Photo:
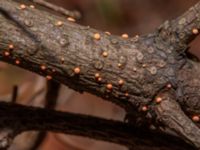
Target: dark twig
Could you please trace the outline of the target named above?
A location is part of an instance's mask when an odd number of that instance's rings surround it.
[[[17,102],[18,90],[18,86],[14,85],[16,86],[13,87],[12,98],[11,102],[16,103]]]
[[[7,150],[10,146],[11,145],[13,140],[15,136],[15,130],[11,129],[3,128],[4,129],[0,129],[0,150]],[[11,103],[16,103],[17,101],[18,90],[18,86],[14,85],[16,86],[13,86],[12,96],[11,101]]]
[[[56,104],[59,92],[60,86],[60,84],[56,82],[52,81],[47,81],[47,92],[45,98],[45,108],[52,109],[54,109],[56,106]],[[34,144],[33,142],[33,146],[29,149],[32,150],[37,150],[43,142],[46,137],[47,133],[48,132],[42,131],[38,133],[37,138],[36,137]]]
[[[128,146],[132,145],[136,147],[140,146],[145,147],[150,147],[154,148],[159,147],[167,147],[167,150],[173,149],[180,150],[186,150],[193,149],[182,141],[173,136],[171,136],[154,131],[150,131],[146,129],[141,129],[118,121],[110,120],[103,119],[95,117],[85,115],[62,112],[52,110],[33,107],[24,106],[17,104],[0,102],[0,128],[5,129],[3,128],[11,129],[19,133],[26,131],[33,131],[31,130],[40,131],[48,131],[84,136],[95,139],[108,141]]]
[[[60,86],[62,86],[58,83],[54,81],[47,81],[47,92],[45,98],[45,108],[52,109],[54,109],[56,105],[57,99],[59,94]]]
[[[81,17],[81,16],[80,12],[76,11],[70,11],[58,6],[52,4],[44,0],[34,0],[32,1],[38,4],[51,9],[62,14],[66,16],[68,16],[72,17],[76,19],[80,19]]]

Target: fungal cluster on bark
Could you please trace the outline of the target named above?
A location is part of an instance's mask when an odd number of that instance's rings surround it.
[[[0,129],[6,129],[13,130],[14,136],[24,131],[35,130],[44,130],[85,136],[96,139],[112,142],[139,149],[140,147],[155,148],[164,147],[164,149],[200,149],[200,99],[200,77],[199,62],[188,57],[188,44],[199,34],[200,22],[200,1],[180,17],[171,21],[167,21],[157,28],[154,32],[147,35],[131,37],[127,34],[123,34],[120,36],[111,35],[110,32],[103,32],[87,27],[76,24],[74,18],[70,17],[60,17],[38,8],[32,4],[22,4],[13,0],[0,0],[0,60],[13,64],[41,75],[51,80],[64,84],[73,89],[80,92],[88,92],[101,97],[123,108],[127,114],[124,122],[109,120],[87,116],[42,109],[0,102]],[[51,122],[51,117],[58,121]],[[0,146],[4,145],[0,138]],[[17,117],[24,113],[22,118]],[[32,120],[29,119],[28,115],[32,116]],[[80,126],[74,129],[73,126]],[[93,126],[100,126],[94,129]]]

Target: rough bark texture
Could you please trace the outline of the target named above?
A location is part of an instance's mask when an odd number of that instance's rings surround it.
[[[193,60],[189,54],[187,45],[195,36],[200,26],[200,2],[193,7],[183,15],[174,20],[166,22],[162,25],[153,33],[144,36],[131,38],[124,38],[104,33],[91,28],[78,25],[63,18],[42,10],[32,8],[28,6],[22,9],[19,3],[9,0],[0,0],[0,60],[7,62],[37,73],[64,84],[77,91],[92,93],[118,105],[126,110],[128,122],[124,125],[132,125],[132,129],[136,126],[140,126],[141,129],[153,126],[158,130],[162,127],[163,136],[167,133],[171,135],[176,135],[188,142],[195,147],[200,149],[200,130],[191,120],[192,116],[200,114],[199,88],[200,82],[199,73],[199,62]],[[40,122],[37,117],[33,120],[39,124],[43,123],[44,126],[36,126],[31,129],[40,130],[62,131],[65,133],[76,134],[131,146],[137,143],[137,134],[129,135],[131,128],[127,127],[126,131],[122,131],[116,126],[116,131],[133,137],[123,139],[126,141],[119,141],[117,132],[112,136],[111,132],[105,129],[95,128],[94,130],[98,129],[99,137],[94,134],[87,135],[83,132],[77,133],[73,132],[76,128],[56,128],[65,124],[62,119],[51,120],[52,114],[47,116],[43,114],[47,118],[46,122]],[[30,130],[28,124],[33,123],[29,120],[26,125],[18,124],[12,124],[6,122],[8,127],[14,128],[14,125],[23,130]],[[148,145],[148,139],[152,141],[150,145],[155,145],[155,140],[147,136],[147,143],[143,142],[142,138],[140,144]],[[12,104],[13,110],[17,109],[16,113],[23,115],[21,106],[15,108]],[[8,118],[12,118],[12,115],[8,116],[0,115],[0,122],[4,121]],[[48,126],[48,121],[56,121],[54,126]],[[8,108],[12,106],[1,103],[0,107],[4,107]],[[174,145],[174,149],[183,148],[180,144]],[[75,122],[76,125],[84,126],[84,122]],[[8,109],[0,109],[2,114]],[[38,112],[43,113],[41,109],[36,109]],[[85,131],[93,129],[85,127]],[[14,48],[8,48],[12,44]],[[70,119],[77,117],[72,115]],[[171,147],[165,147],[165,149],[171,149]],[[19,122],[24,119],[18,118]],[[110,123],[119,124],[113,121]]]

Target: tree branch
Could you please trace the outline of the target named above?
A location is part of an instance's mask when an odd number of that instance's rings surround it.
[[[184,50],[184,47],[188,45],[198,34],[199,36],[200,22],[200,11],[199,13],[200,6],[200,2],[197,3],[197,4],[192,7],[182,15],[179,17],[171,21],[167,21],[162,25],[160,26],[159,30],[160,34],[160,38],[171,43],[175,46],[180,50],[180,49]]]
[[[34,2],[38,4],[51,9],[64,15],[79,19],[81,18],[81,14],[77,11],[70,11],[65,9],[61,7],[56,6],[50,3],[45,1],[46,0],[31,0]]]
[[[154,107],[156,107],[156,111],[158,118],[158,120],[166,125],[168,125],[168,127],[182,137],[182,138],[191,143],[196,147],[199,149],[200,147],[200,143],[199,139],[200,135],[200,130],[194,123],[194,122],[185,115],[176,101],[175,102],[176,96],[173,90],[169,91],[162,91],[162,93],[157,95],[159,96],[157,97],[162,97],[162,101],[157,105]]]
[[[167,146],[169,150],[170,148],[178,149],[188,149],[192,148],[175,137],[167,135],[161,134],[158,132],[151,132],[147,130],[142,130],[124,123],[118,121],[110,120],[103,119],[94,117],[77,114],[60,112],[47,109],[45,110],[41,108],[29,107],[11,103],[0,102],[0,129],[9,129],[14,130],[17,134],[26,131],[30,131],[34,130],[39,131],[50,131],[69,134],[78,135],[96,139],[99,140],[103,140],[125,145],[135,145],[136,143],[147,147],[151,146],[154,147]],[[170,145],[169,141],[170,139]]]
[[[178,19],[164,24],[153,33],[140,37],[133,38],[121,37],[110,35],[88,27],[81,26],[45,11],[22,5],[11,0],[5,1],[0,1],[0,59],[4,61],[37,73],[44,76],[49,80],[53,79],[70,87],[71,88],[80,92],[88,92],[96,95],[116,104],[125,109],[128,114],[128,121],[136,125],[148,126],[155,125],[154,120],[156,120],[155,109],[149,110],[148,107],[152,105],[157,94],[164,88],[171,88],[176,91],[177,101],[188,116],[199,114],[200,106],[199,97],[200,81],[199,72],[199,63],[195,62],[188,58],[185,52],[192,36],[197,33],[193,28],[199,29],[198,18],[199,14],[197,10],[199,8],[200,2]],[[124,144],[129,140],[119,142],[114,136],[109,141]],[[60,130],[47,124],[43,122],[50,130],[55,131]],[[70,131],[63,130],[63,132],[69,133],[74,133],[70,126]],[[166,128],[170,128],[169,124],[163,121]],[[43,130],[41,125],[38,128],[34,127],[33,129]],[[57,124],[62,125],[60,119]],[[99,135],[99,139],[106,135]],[[81,131],[80,135],[85,135]],[[49,117],[46,121],[50,121]]]

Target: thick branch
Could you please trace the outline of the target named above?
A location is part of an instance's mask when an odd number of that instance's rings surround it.
[[[198,63],[192,62],[183,54],[176,51],[184,51],[190,38],[192,26],[182,23],[184,35],[182,38],[179,34],[178,26],[176,20],[165,24],[156,32],[139,38],[126,39],[116,36],[109,35],[99,31],[86,27],[81,26],[54,15],[48,12],[23,6],[10,0],[0,1],[0,59],[9,63],[14,64],[47,77],[47,79],[53,79],[70,87],[81,92],[86,91],[108,100],[124,108],[130,115],[129,120],[136,124],[142,120],[144,125],[155,119],[153,110],[148,112],[148,107],[152,102],[161,89],[167,86],[175,89],[183,110],[188,111],[188,106],[191,112],[195,112],[200,109],[199,100],[197,103],[195,98],[200,98],[197,92],[200,88],[195,84],[200,82],[198,67]],[[187,11],[183,18],[190,14],[191,10]],[[185,105],[186,101],[183,97],[188,97],[187,102],[189,101],[188,105]],[[198,17],[193,17],[194,23],[198,21]],[[195,104],[198,103],[198,108]],[[195,7],[198,7],[198,3]]]
[[[171,49],[165,51],[158,49],[162,43],[155,41],[157,34],[152,34],[142,38],[129,40],[114,36],[110,36],[99,31],[78,25],[70,22],[46,12],[39,10],[30,8],[20,9],[20,4],[9,0],[0,2],[1,9],[0,23],[1,21],[0,36],[0,46],[2,54],[0,58],[4,61],[17,65],[26,69],[30,70],[47,77],[48,79],[52,78],[72,88],[81,92],[86,91],[107,99],[115,103],[129,111],[140,110],[142,106],[148,104],[159,90],[168,83],[176,80],[175,73],[184,62],[180,60],[176,60],[175,56]],[[9,51],[9,44],[13,44],[14,48]],[[8,31],[13,32],[11,35]],[[164,49],[169,46],[165,45]],[[174,62],[170,62],[173,58]]]
[[[72,88],[81,92],[86,91],[100,96],[109,99],[123,107],[128,107],[127,97],[125,95],[127,91],[126,85],[121,91],[118,91],[119,87],[116,81],[120,79],[119,73],[123,70],[117,67],[118,63],[125,63],[127,58],[126,52],[118,49],[114,46],[120,46],[120,44],[126,42],[116,37],[111,37],[104,35],[101,36],[106,39],[102,41],[93,39],[94,34],[98,31],[77,25],[73,23],[64,20],[49,13],[34,9],[26,8],[24,11],[20,9],[20,4],[14,2],[9,0],[10,1],[1,1],[0,4],[2,11],[0,19],[1,30],[0,32],[2,37],[0,44],[2,54],[1,59],[10,63],[15,63],[17,59],[20,63],[19,66],[38,73],[50,79],[51,78],[67,85]],[[8,45],[12,43],[14,45],[14,49],[7,58],[4,56],[4,52],[8,50]],[[110,49],[108,59],[103,57],[99,58],[103,51],[107,51]],[[107,91],[106,86],[109,83],[113,84],[112,92]],[[98,83],[95,77],[96,73],[100,74],[102,81]],[[111,69],[110,67],[112,59],[116,59],[116,64]],[[80,68],[80,73],[75,75],[74,69]],[[63,21],[63,25],[57,26],[58,21]],[[109,47],[112,41],[118,44]],[[7,34],[8,29],[12,32],[12,36]],[[126,50],[131,54],[130,48]],[[126,78],[121,74],[121,78]],[[5,13],[9,11],[9,15]],[[122,60],[119,60],[120,56]]]

